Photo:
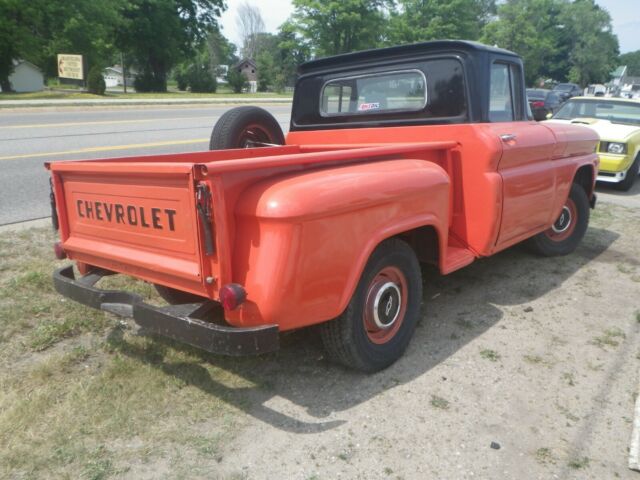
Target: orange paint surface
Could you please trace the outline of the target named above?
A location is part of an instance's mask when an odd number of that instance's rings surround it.
[[[596,171],[596,134],[580,126],[513,122],[505,123],[347,129],[288,133],[287,146],[88,161],[59,162],[51,164],[63,246],[71,259],[215,299],[221,286],[233,282],[245,286],[248,300],[236,310],[227,313],[227,321],[238,327],[274,323],[283,331],[321,322],[338,316],[347,305],[370,253],[382,240],[422,226],[431,226],[438,235],[438,265],[443,274],[461,268],[480,256],[489,255],[549,228],[559,213],[578,168],[586,166]],[[196,208],[197,185],[209,187],[214,252],[208,256],[204,246],[205,230]],[[502,140],[502,135],[516,135],[513,141]]]

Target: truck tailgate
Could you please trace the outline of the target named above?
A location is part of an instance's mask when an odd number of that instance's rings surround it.
[[[51,164],[64,251],[75,260],[117,272],[131,274],[149,281],[198,294],[209,296],[203,277],[203,261],[200,243],[200,226],[196,202],[194,164],[163,163],[154,164],[83,162],[65,162]]]

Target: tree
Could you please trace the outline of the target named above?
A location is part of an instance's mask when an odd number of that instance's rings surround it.
[[[280,28],[277,36],[278,42],[279,64],[281,68],[282,79],[283,83],[282,87],[287,86],[293,86],[296,78],[297,70],[298,66],[311,58],[311,47],[308,41],[301,37],[296,28],[291,22],[285,22]]]
[[[166,80],[168,71],[183,58],[192,58],[199,45],[203,44],[207,31],[218,25],[216,20],[224,8],[224,0],[127,0],[122,10],[123,21],[118,33],[117,44],[123,50],[129,52],[140,72],[136,79],[135,88],[144,91],[166,91]]]
[[[9,76],[13,73],[14,65],[13,61],[22,58],[33,60],[40,46],[35,33],[39,15],[37,5],[19,0],[1,0],[0,5],[0,86],[3,92],[11,91]]]
[[[618,38],[612,33],[611,18],[607,11],[598,6],[594,0],[577,0],[566,5],[561,19],[566,27],[568,35],[572,42],[569,54],[570,68],[568,76],[569,80],[583,86],[593,83],[604,83],[609,80],[610,72],[615,68],[619,51]]]
[[[293,0],[294,10],[291,23],[302,36],[311,46],[315,55],[320,56],[332,55],[365,49],[376,48],[381,42],[383,37],[385,24],[385,8],[389,2],[382,0]]]
[[[498,19],[486,25],[481,41],[490,44],[513,51],[523,57],[525,68],[525,78],[528,85],[532,85],[534,81],[544,75],[543,70],[546,63],[558,48],[557,36],[554,32],[554,24],[552,12],[554,6],[559,6],[562,0],[508,0],[503,4],[499,5],[497,13]]]
[[[618,49],[617,38],[611,33],[611,20],[607,12],[596,5],[593,0],[508,0],[498,7],[498,19],[485,27],[482,41],[514,51],[523,57],[525,65],[525,76],[528,84],[532,84],[535,79],[542,77],[564,81],[569,80],[584,86],[590,83],[603,83],[608,80],[609,73],[615,65]]]
[[[480,37],[483,27],[489,20],[491,14],[495,12],[495,5],[494,0],[399,0],[400,9],[392,11],[386,43],[392,45],[440,39],[461,39],[476,40]]]
[[[239,5],[236,21],[237,26],[243,42],[241,53],[244,58],[255,59],[258,52],[258,35],[265,31],[265,25],[261,14],[259,8],[245,2]]]
[[[232,43],[222,34],[218,28],[214,28],[209,31],[206,42],[209,58],[210,68],[218,75],[223,74],[220,65],[230,66],[234,64],[239,60],[236,54],[236,46]]]
[[[73,53],[83,55],[91,68],[96,65],[104,66],[111,58],[114,52],[113,37],[119,21],[120,5],[125,0],[112,0],[108,2],[88,2],[84,0],[69,0],[61,1],[33,0],[26,2],[18,0],[0,0],[0,82],[5,87],[12,69],[12,60],[22,58],[28,60],[42,68],[46,76],[57,76],[57,53]]]
[[[628,66],[627,75],[632,76],[640,76],[640,50],[635,50],[637,51],[627,53],[620,55],[618,64],[623,65]]]

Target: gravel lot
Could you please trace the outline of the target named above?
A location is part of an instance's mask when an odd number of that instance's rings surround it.
[[[244,478],[333,479],[337,478],[386,479],[499,479],[638,478],[626,465],[640,361],[640,249],[636,235],[640,229],[640,211],[602,202],[592,217],[591,227],[576,254],[556,259],[537,258],[518,246],[443,278],[433,271],[426,272],[425,316],[405,357],[390,369],[372,376],[357,375],[326,363],[312,331],[299,336],[275,358],[236,368],[230,363],[224,365],[250,381],[268,378],[271,384],[268,392],[249,389],[229,393],[232,401],[246,399],[244,426],[235,440],[227,445],[220,466],[227,474]]]

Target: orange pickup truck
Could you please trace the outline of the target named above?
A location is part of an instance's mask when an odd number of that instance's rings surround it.
[[[300,66],[293,102],[290,129],[286,137],[271,114],[257,107],[239,107],[226,112],[215,125],[211,139],[211,151],[90,161],[55,162],[46,166],[51,170],[54,222],[59,223],[60,241],[55,246],[57,257],[74,259],[79,277],[70,265],[53,273],[57,291],[81,303],[132,318],[145,328],[218,354],[239,355],[273,351],[279,347],[279,333],[316,324],[330,358],[365,372],[385,368],[403,355],[421,315],[422,289],[421,263],[432,263],[445,275],[524,240],[541,255],[564,255],[573,251],[584,235],[595,200],[594,185],[598,164],[595,132],[582,126],[535,123],[527,106],[522,61],[515,53],[470,42],[439,41],[361,52],[316,60]],[[104,275],[126,274],[155,284],[168,305],[150,305],[133,293],[100,289],[95,285]]]

